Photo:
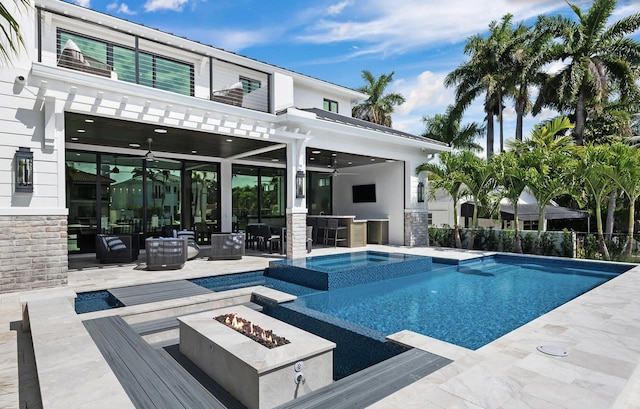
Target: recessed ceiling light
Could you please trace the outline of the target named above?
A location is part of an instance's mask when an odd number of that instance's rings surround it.
[[[230,139],[226,139],[227,142],[231,142],[234,140]]]
[[[196,154],[197,152],[197,150],[192,150],[191,152],[192,154]]]
[[[94,123],[94,120],[92,119],[85,119],[85,122],[88,123]]]
[[[129,145],[128,146],[132,148],[139,148],[140,146],[140,144],[134,143],[129,143]]]
[[[390,163],[392,163],[396,161],[391,159],[390,159],[386,159],[385,162]]]
[[[77,132],[80,133],[85,133],[85,130],[83,129],[78,129]]]
[[[373,161],[377,160],[374,158],[369,159],[372,161]]]
[[[318,150],[313,150],[312,153],[315,154],[319,154],[322,152]]]
[[[77,141],[80,139],[77,137],[72,137],[71,140],[73,141]]]
[[[279,159],[273,159],[270,161],[275,162],[279,162]]]
[[[348,165],[351,165],[353,163],[350,161],[349,160]]]
[[[332,156],[335,157],[337,156],[337,153],[332,153]]]
[[[167,133],[167,130],[165,129],[156,128],[158,129],[154,129],[154,132],[158,133],[163,134]]]
[[[310,157],[310,158],[308,159],[312,161],[316,159],[314,157]]]
[[[328,169],[329,168],[333,167],[331,165],[327,165]]]

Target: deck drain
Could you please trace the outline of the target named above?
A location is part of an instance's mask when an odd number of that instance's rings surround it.
[[[547,345],[542,345],[537,347],[537,350],[541,352],[549,355],[563,357],[568,356],[568,352],[563,348],[559,346]]]

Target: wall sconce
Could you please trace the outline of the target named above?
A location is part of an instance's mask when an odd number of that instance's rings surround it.
[[[301,171],[297,171],[296,174],[296,198],[304,198],[305,196],[305,172]]]
[[[425,186],[423,182],[421,181],[420,181],[417,186],[417,201],[421,203],[424,202],[424,198],[425,194],[424,190]]]
[[[33,192],[33,152],[30,151],[30,148],[19,147],[19,150],[15,154],[15,161],[16,165],[15,174],[15,192]]]

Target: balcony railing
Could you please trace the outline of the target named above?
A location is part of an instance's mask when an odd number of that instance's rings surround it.
[[[141,85],[263,112],[271,112],[270,102],[270,74],[225,60],[133,34],[48,10],[38,9],[39,40],[38,45],[39,62]]]

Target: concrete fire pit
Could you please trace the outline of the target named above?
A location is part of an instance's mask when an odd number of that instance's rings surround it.
[[[180,322],[180,352],[187,357],[238,400],[250,409],[272,408],[327,385],[333,383],[333,355],[334,343],[309,333],[244,306],[234,306],[178,318]],[[220,322],[214,318],[226,314],[234,314],[276,334],[287,339],[290,343],[270,349]]]

